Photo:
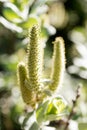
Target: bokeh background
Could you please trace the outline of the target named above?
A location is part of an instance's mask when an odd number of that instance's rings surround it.
[[[17,80],[17,74],[16,74],[18,62],[25,59],[27,47],[28,39],[28,30],[35,24],[39,23],[41,27],[41,43],[43,44],[45,52],[44,57],[44,66],[43,77],[49,78],[50,74],[52,59],[53,48],[52,41],[54,41],[56,36],[61,36],[64,38],[65,44],[66,67],[63,84],[59,89],[58,93],[64,97],[68,103],[69,107],[72,107],[72,99],[74,99],[76,94],[76,90],[79,84],[81,84],[80,93],[80,97],[77,104],[76,108],[76,112],[75,116],[71,119],[70,123],[69,130],[87,130],[87,0],[0,0],[0,130],[21,130],[21,122],[23,113],[25,110],[25,105],[22,100],[20,92],[20,88],[18,87]]]

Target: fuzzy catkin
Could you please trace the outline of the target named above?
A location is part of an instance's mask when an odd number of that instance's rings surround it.
[[[54,45],[53,59],[53,63],[51,77],[52,82],[51,85],[49,85],[50,90],[55,91],[60,85],[61,87],[61,85],[63,78],[65,66],[65,53],[64,42],[62,37],[57,37],[53,43]]]
[[[39,30],[37,25],[33,26],[30,32],[30,43],[28,45],[28,55],[27,53],[28,57],[27,68],[28,69],[29,81],[31,89],[32,90],[37,92],[41,89],[42,85],[41,81],[42,75],[42,71],[43,61],[42,63],[43,57],[43,47],[39,40]]]
[[[22,97],[25,103],[30,105],[33,106],[35,105],[35,99],[36,101],[35,97],[36,99],[34,92],[33,92],[26,87],[25,81],[27,78],[27,74],[26,69],[24,63],[22,63],[22,62],[18,64],[17,73],[19,86],[20,86]]]

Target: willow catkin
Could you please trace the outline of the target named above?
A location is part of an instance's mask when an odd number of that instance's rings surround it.
[[[30,43],[28,45],[28,54],[26,55],[28,55],[27,59],[28,57],[27,62],[27,67],[28,71],[29,79],[30,86],[32,90],[37,92],[41,89],[42,85],[41,80],[42,76],[42,72],[43,60],[42,62],[43,58],[43,45],[40,43],[39,38],[39,32],[38,25],[34,25],[36,26],[33,26],[30,32]]]
[[[23,99],[25,103],[30,105],[33,106],[34,106],[35,102],[36,99],[34,98],[36,98],[34,92],[28,89],[28,88],[25,83],[25,81],[27,78],[27,74],[25,66],[23,62],[19,63],[18,66],[17,71],[18,81],[20,88],[22,96]]]
[[[57,37],[53,43],[54,45],[53,59],[53,63],[51,77],[52,82],[51,85],[49,85],[50,90],[55,91],[60,85],[61,87],[61,85],[63,78],[65,66],[65,53],[64,42],[62,37]]]

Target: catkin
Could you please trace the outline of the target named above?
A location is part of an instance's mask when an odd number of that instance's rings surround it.
[[[65,55],[64,42],[62,38],[63,37],[57,37],[53,43],[54,45],[53,59],[53,63],[51,77],[52,82],[51,85],[49,85],[50,90],[55,91],[60,85],[61,87],[61,85],[63,78],[65,66]]]
[[[36,99],[34,98],[36,98],[34,92],[28,89],[28,87],[26,87],[25,81],[27,78],[27,74],[26,69],[24,63],[22,63],[22,62],[18,64],[17,72],[18,76],[17,74],[18,78],[18,82],[21,90],[22,97],[25,103],[30,105],[33,106],[34,106],[35,102]]]
[[[43,60],[42,62],[43,58],[43,47],[39,40],[39,31],[38,26],[34,25],[36,26],[33,26],[30,32],[30,43],[28,45],[28,54],[26,55],[28,55],[27,59],[28,57],[27,67],[28,71],[29,79],[30,86],[32,90],[37,92],[41,89],[42,85],[41,80],[42,76],[42,72]]]

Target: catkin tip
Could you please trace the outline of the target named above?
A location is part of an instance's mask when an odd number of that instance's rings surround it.
[[[25,66],[24,62],[20,62],[17,67],[19,68],[20,66],[21,68]]]

